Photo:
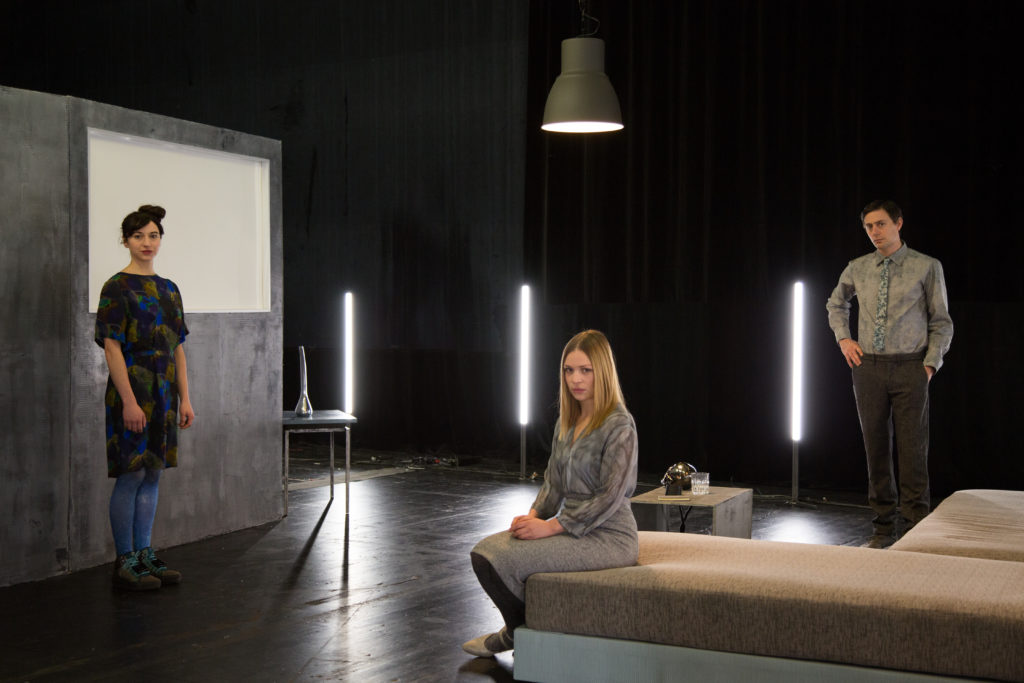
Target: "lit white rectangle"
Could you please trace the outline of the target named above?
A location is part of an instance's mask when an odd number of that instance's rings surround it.
[[[157,273],[175,281],[182,291],[186,312],[270,311],[270,160],[89,128],[88,135],[89,257],[89,310],[95,312],[103,282],[128,264],[130,255],[120,243],[120,224],[126,215],[146,203],[166,208],[165,235],[156,262]]]

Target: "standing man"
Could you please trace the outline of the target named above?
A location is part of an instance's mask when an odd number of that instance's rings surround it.
[[[852,370],[853,387],[866,451],[869,482],[869,502],[874,512],[874,535],[864,546],[883,549],[895,541],[897,506],[908,530],[928,514],[930,507],[929,479],[927,461],[929,437],[929,405],[928,386],[950,346],[953,333],[942,267],[938,260],[911,249],[901,240],[902,210],[891,200],[869,202],[860,215],[864,229],[877,251],[850,261],[826,304],[829,322],[843,355]],[[858,341],[852,338],[849,326],[850,300],[856,295],[859,301]],[[892,435],[896,438],[899,472],[899,497],[893,465]]]

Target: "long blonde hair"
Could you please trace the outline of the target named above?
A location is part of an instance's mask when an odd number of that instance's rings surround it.
[[[594,370],[594,415],[581,437],[600,427],[606,418],[620,405],[625,409],[625,402],[622,394],[612,351],[609,342],[602,332],[590,329],[576,334],[566,345],[562,354],[559,370],[560,382],[559,405],[559,438],[561,439],[571,432],[582,411],[579,401],[573,397],[565,378],[565,367],[567,356],[574,351],[580,351],[588,357]]]

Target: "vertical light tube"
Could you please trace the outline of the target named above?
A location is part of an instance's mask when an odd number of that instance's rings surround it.
[[[529,362],[530,354],[530,289],[528,285],[523,285],[521,289],[520,351],[520,385],[519,408],[520,436],[520,479],[526,479],[526,427],[529,417],[529,376],[530,366]]]
[[[344,295],[343,318],[343,361],[344,373],[343,396],[343,412],[353,415],[354,407],[354,309],[353,294],[347,291]]]
[[[791,504],[799,505],[799,442],[802,436],[802,400],[803,364],[803,283],[798,281],[794,284],[793,303],[792,344],[792,369],[791,414],[792,461]]]
[[[519,423],[524,426],[528,423],[529,393],[530,324],[530,289],[528,285],[523,285],[521,289],[520,349],[520,360],[519,377],[520,381],[519,404]]]
[[[803,328],[804,324],[803,301],[803,283],[798,281],[794,284],[793,297],[792,346],[792,379],[791,402],[791,437],[794,442],[799,442],[802,436],[802,395],[803,373]]]

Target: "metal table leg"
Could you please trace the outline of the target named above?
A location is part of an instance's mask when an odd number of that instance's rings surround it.
[[[346,425],[345,430],[346,443],[345,448],[345,494],[346,498],[345,505],[345,509],[346,517],[349,513],[350,499],[349,487],[350,481],[350,427]]]
[[[334,500],[334,480],[335,458],[335,452],[334,448],[335,444],[335,436],[334,431],[329,432],[330,442],[330,495],[330,499]]]
[[[288,516],[288,488],[289,466],[289,434],[287,428],[284,432],[283,470],[283,516]]]

